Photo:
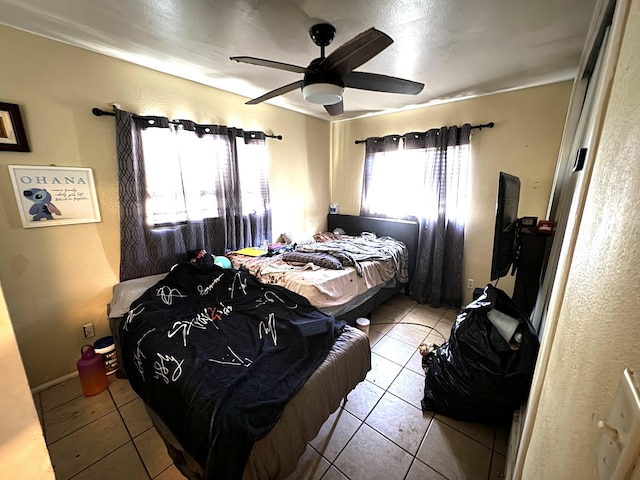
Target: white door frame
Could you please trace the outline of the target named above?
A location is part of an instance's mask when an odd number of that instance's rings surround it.
[[[556,233],[551,254],[555,258],[547,267],[533,317],[537,327],[543,327],[541,343],[528,401],[521,412],[515,412],[519,422],[511,432],[506,462],[506,478],[516,480],[521,478],[525,460],[537,414],[541,393],[555,336],[559,312],[562,305],[576,240],[578,233],[607,105],[615,71],[629,8],[630,0],[599,0],[596,8],[572,91],[549,208],[548,215],[557,215],[555,219],[562,230]],[[576,149],[582,145],[589,150],[581,173],[570,179]],[[574,191],[569,195],[563,195],[563,187]],[[597,71],[596,64],[599,70],[598,75],[590,75]],[[607,32],[606,28],[610,19],[611,23]]]

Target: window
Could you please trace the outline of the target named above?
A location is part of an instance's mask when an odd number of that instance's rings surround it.
[[[204,249],[216,255],[250,246],[257,246],[271,240],[272,233],[266,146],[264,132],[246,132],[239,129],[217,125],[201,125],[189,120],[170,121],[167,117],[139,116],[116,108],[116,147],[118,158],[118,177],[120,212],[120,277],[121,281],[167,271],[191,250]]]
[[[411,216],[418,216],[426,207],[422,194],[426,166],[424,160],[417,150],[409,150],[399,149],[394,151],[379,152],[370,160],[372,164],[368,193],[363,205],[368,211],[370,215],[385,216],[395,218],[405,218]]]
[[[399,218],[415,217],[430,220],[434,220],[444,215],[447,220],[464,225],[467,213],[467,182],[469,159],[469,144],[450,145],[439,148],[428,138],[420,140],[422,145],[416,145],[417,134],[408,134],[412,141],[395,138],[381,147],[368,143],[365,161],[365,168],[361,206],[361,214],[366,215]]]
[[[266,150],[263,144],[259,143],[246,143],[241,139],[237,142],[238,160],[238,166],[242,207],[242,214],[247,215],[254,214],[263,215],[267,209],[270,209],[268,193],[268,168]]]
[[[196,132],[171,125],[169,129],[163,128],[147,128],[141,131],[144,154],[145,182],[146,189],[145,216],[146,223],[151,227],[202,220],[210,218],[224,217],[226,205],[236,205],[236,195],[242,208],[241,215],[257,214],[264,215],[269,208],[268,180],[266,148],[263,141],[245,143],[243,137],[235,137],[224,134],[211,134],[199,136]],[[237,156],[237,174],[234,173],[233,149],[230,141],[235,141]]]

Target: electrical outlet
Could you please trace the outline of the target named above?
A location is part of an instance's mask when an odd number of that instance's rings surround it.
[[[94,324],[90,323],[83,325],[84,338],[89,338],[95,336]]]
[[[474,279],[469,278],[468,280],[467,278],[467,289],[474,289]]]

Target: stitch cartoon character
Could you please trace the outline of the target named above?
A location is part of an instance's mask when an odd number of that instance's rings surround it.
[[[52,213],[53,214],[60,216],[61,214],[60,210],[51,202],[51,195],[47,190],[38,188],[31,188],[31,189],[23,191],[23,195],[35,203],[33,204],[29,210],[29,214],[33,215],[32,221],[38,221],[42,219],[49,220],[53,219]]]

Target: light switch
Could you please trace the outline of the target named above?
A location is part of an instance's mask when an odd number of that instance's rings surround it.
[[[598,475],[601,480],[622,480],[628,478],[640,456],[640,388],[636,377],[633,371],[625,369],[623,373],[623,377],[618,387],[610,413],[606,421],[600,420],[597,425],[601,433],[596,448],[596,454],[598,466]]]

